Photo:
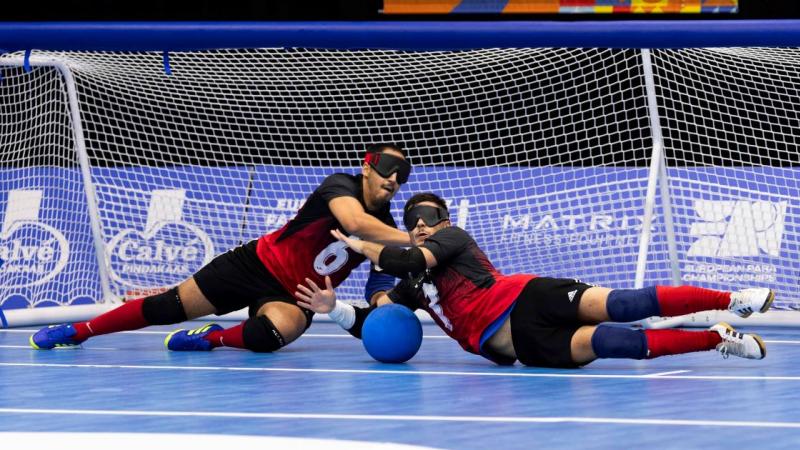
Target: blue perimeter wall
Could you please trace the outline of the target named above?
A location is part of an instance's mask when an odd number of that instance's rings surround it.
[[[500,47],[668,48],[753,46],[800,46],[800,20],[690,20],[682,21],[637,21],[559,22],[527,21],[475,22],[124,22],[65,22],[31,23],[9,22],[0,24],[0,49],[6,52],[29,50],[158,51],[162,52],[228,48],[292,48],[432,50],[459,50]]]

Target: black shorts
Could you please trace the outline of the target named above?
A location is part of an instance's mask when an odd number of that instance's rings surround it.
[[[265,267],[257,255],[256,250],[257,241],[253,240],[216,257],[208,264],[193,275],[201,291],[217,310],[216,314],[221,315],[247,307],[249,316],[254,317],[260,307],[266,303],[275,301],[296,304],[295,298],[287,292],[269,271]],[[306,328],[310,326],[313,315],[312,311],[301,308],[307,319]]]
[[[518,360],[525,365],[542,367],[571,368],[579,367],[572,361],[571,350],[571,338],[583,324],[578,321],[578,307],[583,292],[592,286],[573,279],[539,277],[530,281],[518,297],[510,316],[512,340]]]

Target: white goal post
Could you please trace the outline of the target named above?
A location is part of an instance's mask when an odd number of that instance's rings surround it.
[[[93,314],[120,298],[140,296],[181,282],[217,254],[282,226],[326,175],[338,171],[356,173],[367,144],[393,141],[405,147],[414,166],[412,177],[393,201],[398,223],[403,202],[413,193],[432,190],[448,200],[456,223],[470,232],[502,272],[578,278],[593,284],[620,288],[659,284],[691,284],[726,290],[765,285],[777,291],[776,312],[748,319],[747,324],[797,325],[800,306],[800,172],[800,95],[800,50],[774,47],[672,48],[572,48],[570,40],[563,45],[441,49],[233,48],[163,52],[159,51],[33,50],[0,55],[0,260],[0,304],[9,325],[66,320]],[[341,298],[360,300],[366,273],[363,268],[337,290]],[[657,323],[653,326],[704,325],[732,317],[713,313]]]

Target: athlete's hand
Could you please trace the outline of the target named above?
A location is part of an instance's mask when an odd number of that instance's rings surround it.
[[[354,238],[346,236],[337,229],[333,229],[335,230],[331,230],[331,234],[338,240],[343,242],[350,248],[355,252],[359,254],[363,254],[363,248],[364,242],[359,239]]]
[[[334,308],[336,300],[336,296],[329,276],[325,276],[325,289],[319,288],[311,279],[307,278],[305,280],[308,286],[300,284],[296,286],[298,290],[294,294],[298,300],[297,304],[302,307],[310,310],[316,313],[327,314]]]

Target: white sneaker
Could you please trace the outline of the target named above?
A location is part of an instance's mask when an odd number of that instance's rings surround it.
[[[731,293],[731,300],[728,309],[731,312],[743,318],[747,318],[755,311],[762,313],[766,312],[771,306],[774,300],[775,296],[774,292],[770,289],[766,288],[750,288]]]
[[[722,339],[722,342],[716,346],[716,350],[720,352],[725,360],[731,355],[749,359],[763,359],[766,355],[766,347],[762,338],[756,334],[742,333],[737,331],[727,323],[721,322],[709,328],[709,331],[713,331],[718,333]]]

